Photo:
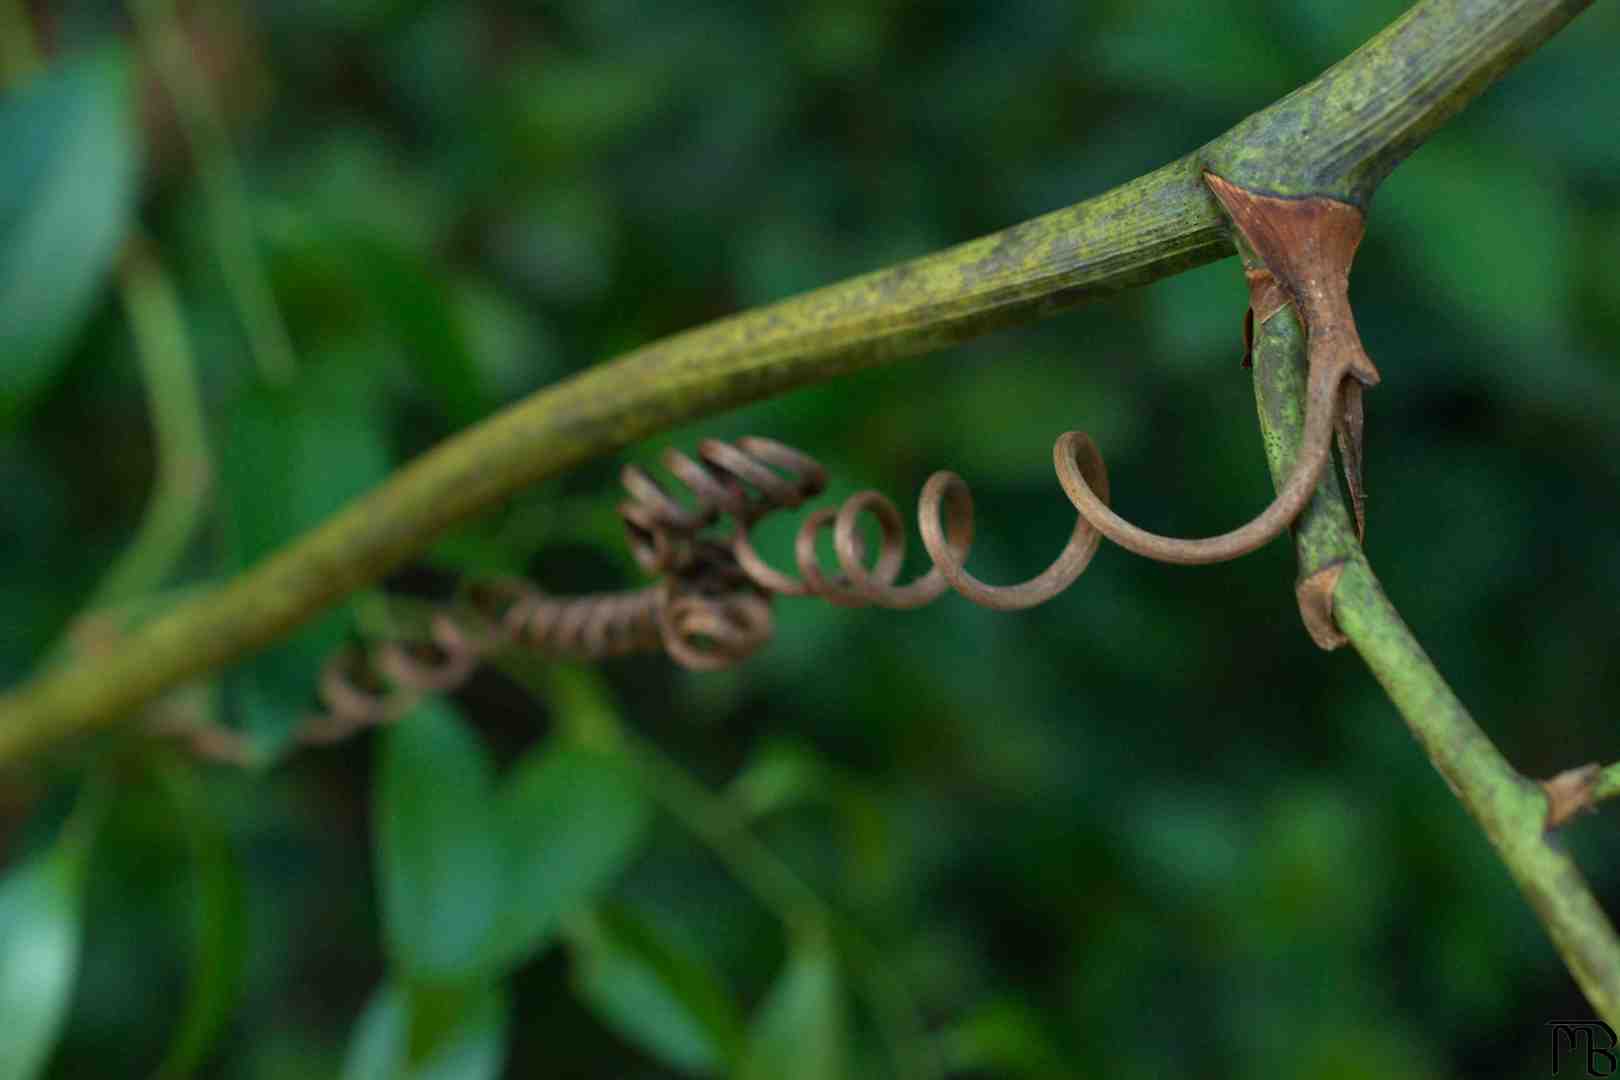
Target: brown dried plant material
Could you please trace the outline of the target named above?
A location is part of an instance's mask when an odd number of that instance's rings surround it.
[[[1343,362],[1350,373],[1367,386],[1376,385],[1381,379],[1360,341],[1348,298],[1348,273],[1365,228],[1363,213],[1352,205],[1328,198],[1282,198],[1249,192],[1208,171],[1203,176],[1261,260],[1297,306],[1307,330],[1312,361],[1331,356]]]
[[[1360,382],[1348,379],[1341,387],[1340,412],[1335,424],[1337,441],[1356,529],[1358,542],[1365,543],[1365,509],[1366,497],[1363,479],[1363,449],[1364,415],[1362,397],[1364,388]]]
[[[1291,302],[1288,294],[1270,271],[1264,268],[1247,269],[1245,274],[1250,296],[1250,313],[1256,324],[1262,325]]]
[[[1355,206],[1326,197],[1286,198],[1249,192],[1207,171],[1204,178],[1265,267],[1248,271],[1251,296],[1250,317],[1263,321],[1280,309],[1276,287],[1295,304],[1306,332],[1309,364],[1313,372],[1337,366],[1356,381],[1343,384],[1334,426],[1359,539],[1365,537],[1365,493],[1362,475],[1364,418],[1361,388],[1377,385],[1381,377],[1361,343],[1348,297],[1348,274],[1365,228],[1364,214]]]
[[[1539,783],[1547,797],[1546,830],[1557,829],[1579,813],[1595,811],[1596,805],[1593,793],[1603,769],[1599,764],[1592,763],[1567,770]]]
[[[1262,325],[1290,302],[1287,295],[1270,272],[1262,267],[1245,271],[1250,294],[1250,303],[1244,317],[1244,350],[1243,367],[1252,368],[1252,350],[1256,325]]]
[[[1304,625],[1316,645],[1327,652],[1347,645],[1348,639],[1338,627],[1333,617],[1334,593],[1345,564],[1337,561],[1300,581],[1296,587],[1296,597]]]

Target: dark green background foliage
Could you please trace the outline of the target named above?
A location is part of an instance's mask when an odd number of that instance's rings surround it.
[[[78,755],[0,777],[0,1002],[33,1002],[0,1018],[0,1063],[38,1058],[67,1008],[48,1075],[329,1076],[531,1076],[888,1076],[891,1035],[956,1076],[1429,1077],[1544,1073],[1545,1020],[1589,1014],[1525,904],[1355,656],[1314,650],[1294,610],[1292,552],[1280,542],[1236,564],[1198,569],[1155,566],[1107,546],[1073,590],[1038,611],[996,616],[951,596],[918,613],[780,601],[775,643],[735,672],[690,675],[657,658],[480,677],[391,730],[245,772],[124,745],[83,799]],[[819,0],[794,5],[313,1],[183,7],[239,154],[245,218],[213,213],[185,138],[121,7],[70,0],[40,6],[51,65],[25,99],[6,99],[0,176],[1,672],[14,681],[40,661],[135,529],[155,465],[149,417],[111,261],[124,226],[139,224],[178,286],[206,411],[215,483],[200,532],[150,608],[272,550],[446,435],[534,389],[662,334],[994,230],[1097,193],[1186,152],[1320,71],[1401,11],[1401,0],[923,4]],[[1512,760],[1531,776],[1620,755],[1610,707],[1620,689],[1620,274],[1620,8],[1600,3],[1405,163],[1378,194],[1352,286],[1363,335],[1385,378],[1368,399],[1369,553],[1421,639]],[[1044,324],[718,417],[669,441],[768,433],[820,456],[842,495],[872,485],[908,506],[931,470],[953,468],[972,484],[981,518],[972,569],[998,583],[1031,576],[1061,545],[1073,520],[1049,466],[1052,440],[1071,426],[1090,431],[1108,458],[1120,511],[1156,530],[1195,536],[1232,528],[1270,497],[1241,350],[1242,276],[1230,260]],[[392,596],[441,597],[455,573],[519,568],[558,592],[635,584],[614,520],[617,463],[600,463],[468,525],[387,584]],[[382,606],[373,593],[191,700],[272,760],[312,701],[315,663]],[[254,240],[300,365],[290,385],[265,380],[219,257],[222,227]],[[766,907],[720,854],[742,822],[805,878],[837,917],[789,897]],[[1620,910],[1620,851],[1610,811],[1569,830],[1601,896]],[[69,1002],[62,987],[83,905],[82,951]],[[39,948],[21,986],[14,960],[23,939]],[[763,530],[780,557],[793,528]]]

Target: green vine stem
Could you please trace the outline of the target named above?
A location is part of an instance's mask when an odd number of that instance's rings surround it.
[[[135,236],[126,245],[120,273],[120,291],[132,331],[137,362],[146,392],[156,445],[157,468],[154,486],[134,539],[100,581],[85,607],[89,615],[136,601],[161,585],[184,553],[200,519],[206,501],[212,471],[194,361],[178,296],[171,281],[143,238]]]
[[[1543,923],[1575,979],[1600,1017],[1620,1026],[1620,940],[1571,856],[1557,845],[1549,826],[1549,801],[1541,786],[1517,773],[1452,692],[1384,592],[1364,556],[1334,472],[1325,469],[1316,497],[1294,526],[1301,583],[1325,581],[1331,618],[1384,688],[1436,768],[1489,839]],[[1304,433],[1305,338],[1292,306],[1285,306],[1256,330],[1253,359],[1256,395],[1267,460],[1275,483],[1280,484],[1290,473]]]
[[[1189,155],[1096,198],[951,249],[670,337],[545,389],[447,441],[329,520],[235,579],[143,626],[110,655],[47,673],[0,699],[0,764],[115,722],[169,689],[263,647],[426,547],[446,528],[541,480],[670,428],[804,385],[947,345],[1207,263],[1233,251],[1217,202],[1200,179],[1206,168],[1250,189],[1288,194],[1305,190],[1365,204],[1377,180],[1499,75],[1588,6],[1591,0],[1423,0],[1383,32],[1309,84]]]

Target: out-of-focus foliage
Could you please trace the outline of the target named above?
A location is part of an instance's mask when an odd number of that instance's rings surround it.
[[[121,53],[110,50],[75,58],[7,99],[0,111],[0,138],[9,149],[0,183],[0,349],[7,361],[0,369],[0,421],[10,426],[57,372],[79,327],[96,298],[97,290],[123,239],[134,199],[136,175],[136,138],[127,116],[129,71]]]
[[[387,730],[326,749],[290,749],[324,655],[350,637],[384,630],[395,599],[442,600],[457,574],[520,570],[565,593],[637,584],[614,518],[617,463],[599,463],[440,539],[430,555],[279,647],[164,706],[241,732],[259,769],[199,765],[162,742],[109,739],[0,778],[0,1063],[49,1076],[668,1077],[1005,1076],[1436,1077],[1544,1073],[1547,1020],[1589,1014],[1524,902],[1354,656],[1317,653],[1298,624],[1287,544],[1211,569],[1160,567],[1107,548],[1069,594],[1037,611],[996,616],[951,597],[909,614],[779,601],[777,640],[738,671],[694,676],[653,657],[579,669],[491,670]],[[384,0],[147,4],[140,25],[114,0],[27,3],[47,63],[0,96],[0,350],[0,670],[7,680],[113,642],[118,627],[261,558],[444,437],[523,394],[662,334],[1009,225],[1104,190],[1188,151],[1317,73],[1398,14],[1402,0],[919,4],[818,0],[790,5]],[[1377,196],[1353,285],[1362,332],[1386,379],[1368,398],[1369,549],[1394,598],[1485,727],[1530,776],[1620,755],[1609,706],[1620,693],[1620,274],[1619,8],[1600,3],[1401,165]],[[1207,535],[1242,521],[1270,495],[1240,355],[1243,278],[1231,260],[1027,329],[758,405],[634,449],[756,432],[801,445],[829,465],[836,497],[871,485],[907,502],[936,467],[963,474],[981,512],[972,569],[991,582],[1025,578],[1061,546],[1073,520],[1049,467],[1055,435],[1082,427],[1106,452],[1121,512],[1163,532]],[[137,229],[178,287],[205,407],[213,486],[202,531],[146,599],[64,635],[143,515],[156,465],[146,382],[120,300],[117,247]],[[150,35],[178,29],[236,164],[164,90]],[[1620,909],[1620,851],[1610,810],[1569,830],[1601,896]],[[289,380],[255,364],[252,274],[263,275],[298,361]],[[69,816],[92,764],[106,812]],[[766,555],[783,558],[795,525],[765,527]]]
[[[6,1031],[0,1039],[0,1075],[26,1080],[42,1073],[67,1014],[82,942],[81,911],[94,822],[81,820],[76,828],[67,829],[54,848],[38,853],[10,870],[0,885],[0,1011],[7,1019]],[[94,792],[87,792],[88,799],[99,802]]]

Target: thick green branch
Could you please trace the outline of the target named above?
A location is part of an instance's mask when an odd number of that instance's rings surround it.
[[[1490,0],[1431,0],[1418,4],[1361,49],[1308,85],[1237,126],[1211,146],[1209,161],[1218,174],[1246,189],[1278,195],[1327,196],[1365,207],[1379,183],[1433,132],[1504,72],[1533,51],[1589,5],[1592,0],[1545,0],[1528,4]]]
[[[1570,855],[1550,840],[1547,798],[1541,786],[1517,773],[1451,691],[1379,585],[1361,549],[1332,470],[1326,470],[1315,499],[1296,524],[1295,537],[1302,581],[1336,567],[1340,569],[1332,596],[1332,617],[1389,695],[1437,769],[1486,834],[1544,924],[1574,977],[1598,1013],[1612,1024],[1620,1024],[1620,940]],[[1268,463],[1278,486],[1290,474],[1302,440],[1305,393],[1304,336],[1292,308],[1285,307],[1258,330],[1254,352],[1255,386]]]
[[[0,700],[0,763],[114,721],[170,688],[262,647],[427,546],[442,530],[538,481],[668,428],[816,381],[929,350],[1179,272],[1233,251],[1216,203],[1199,178],[1206,166],[1245,186],[1285,193],[1311,188],[1365,201],[1373,182],[1495,77],[1584,8],[1589,0],[1427,0],[1318,79],[1194,153],[1097,198],[940,253],[672,337],[543,391],[443,444],[320,527],[234,581],[177,609],[132,635],[115,655],[49,674]]]

